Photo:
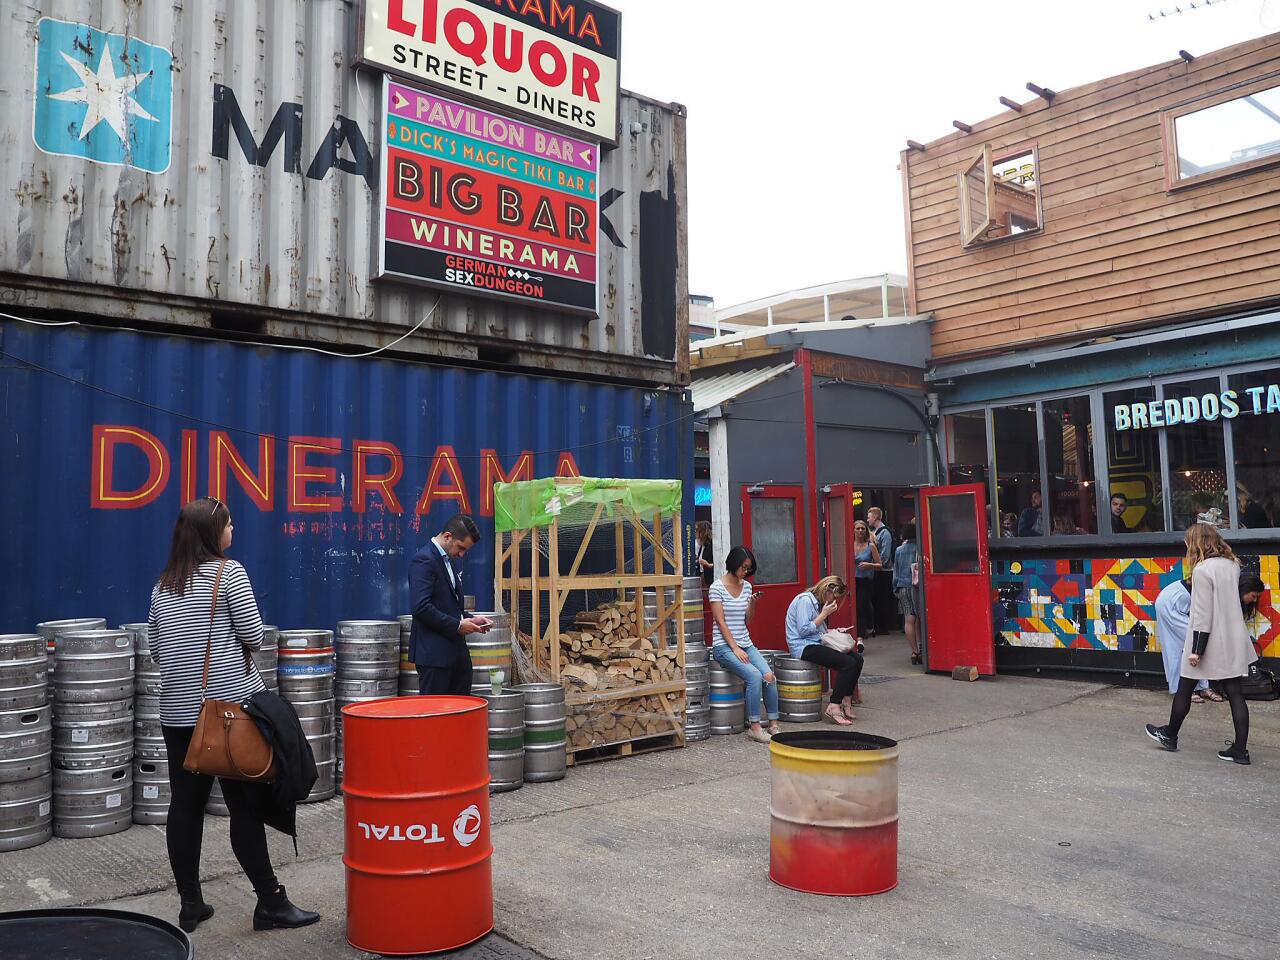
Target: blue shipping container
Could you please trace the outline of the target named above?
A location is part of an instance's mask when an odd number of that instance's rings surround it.
[[[0,492],[7,538],[0,559],[0,633],[29,631],[42,620],[101,615],[112,625],[146,619],[151,588],[166,558],[174,519],[181,502],[212,493],[229,503],[236,529],[231,555],[247,567],[265,620],[289,628],[331,628],[340,619],[386,619],[408,612],[408,560],[454,511],[468,509],[481,524],[482,542],[467,558],[465,591],[488,609],[493,599],[492,482],[560,474],[684,480],[686,526],[691,520],[692,411],[685,395],[664,391],[374,359],[344,359],[303,351],[82,327],[48,328],[6,322],[0,325]]]

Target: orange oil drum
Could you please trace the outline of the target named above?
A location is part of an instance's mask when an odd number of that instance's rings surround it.
[[[343,861],[346,869],[348,943],[357,949],[385,955],[410,955],[454,950],[480,939],[493,929],[487,707],[484,699],[465,695],[385,699],[343,707],[345,836]]]

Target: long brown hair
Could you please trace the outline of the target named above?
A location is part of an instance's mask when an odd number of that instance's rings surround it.
[[[211,496],[192,501],[181,508],[173,533],[169,558],[159,580],[159,586],[162,591],[182,596],[200,564],[212,560],[226,558],[221,547],[223,533],[230,521],[229,511],[225,504]]]
[[[824,594],[836,587],[836,599],[848,593],[848,586],[841,576],[831,575],[821,579],[811,587],[810,591],[818,601],[820,605],[824,603]]]
[[[1196,566],[1205,560],[1217,557],[1225,557],[1238,565],[1239,561],[1230,546],[1222,537],[1217,528],[1209,524],[1196,522],[1186,530],[1185,539],[1187,550],[1185,565],[1187,577],[1190,578]]]

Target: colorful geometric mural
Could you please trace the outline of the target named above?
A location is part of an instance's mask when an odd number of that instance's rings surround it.
[[[1103,559],[993,560],[992,565],[993,615],[997,644],[1007,646],[1157,652],[1160,648],[1154,605],[1161,588],[1184,577],[1182,556],[1153,558]],[[1280,557],[1273,555],[1240,557],[1244,568],[1260,574],[1267,587],[1249,627],[1260,656],[1280,657],[1280,613],[1272,604],[1280,589]]]

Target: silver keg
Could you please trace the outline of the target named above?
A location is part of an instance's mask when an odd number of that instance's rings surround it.
[[[229,817],[229,811],[221,789],[221,781],[215,777],[209,798],[206,804],[205,812],[210,815],[221,817]]]
[[[260,647],[252,652],[254,662],[267,688],[274,691],[278,689],[278,629],[272,625],[264,625],[262,642]]]
[[[51,706],[47,705],[14,709],[0,709],[0,784],[33,779],[47,774],[51,768],[52,744]]]
[[[709,703],[707,699],[695,699],[687,696],[686,705],[685,728],[685,742],[698,742],[708,739],[711,735],[711,720]]]
[[[100,703],[69,703],[59,705],[53,719],[53,759],[55,769],[72,770],[95,769],[127,763],[132,753],[134,734],[133,701],[127,699]]]
[[[133,638],[135,655],[134,688],[135,699],[142,697],[159,697],[161,690],[161,672],[159,662],[153,658],[149,643],[149,625],[145,623],[121,625],[120,629],[130,633]]]
[[[400,629],[397,621],[340,621],[337,626],[334,642],[336,657],[336,673],[339,678],[377,680],[396,678],[400,657]]]
[[[413,615],[406,615],[398,618],[400,629],[400,661],[398,677],[398,692],[400,696],[418,695],[419,685],[416,666],[410,657],[410,651],[413,619]]]
[[[278,667],[279,693],[286,700],[310,700],[333,698],[335,671],[332,630],[286,630],[278,632]]]
[[[317,699],[313,700],[289,699],[297,715],[305,736],[311,748],[320,777],[311,792],[302,802],[316,802],[329,799],[334,795],[336,787],[335,772],[336,747],[335,712],[335,701],[331,699]]]
[[[710,665],[709,696],[710,731],[714,735],[727,735],[743,732],[746,726],[745,695],[745,682],[713,661]]]
[[[336,793],[336,760],[332,759],[322,762],[317,759],[317,765],[318,778],[312,790],[305,799],[299,802],[306,803],[321,802],[333,798]]]
[[[524,695],[515,691],[505,691],[497,695],[489,694],[485,698],[488,702],[488,754],[490,773],[490,792],[504,792],[518,789],[524,783]]]
[[[700,643],[695,643],[686,648],[686,664],[685,668],[686,696],[685,735],[686,742],[695,742],[707,739],[710,735],[710,665],[707,659],[706,647]]]
[[[48,659],[45,639],[37,634],[10,634],[0,636],[0,710],[40,707],[47,703],[48,687]]]
[[[683,611],[685,643],[705,643],[707,639],[704,630],[704,612],[701,577],[694,576],[683,578]]]
[[[139,696],[134,700],[134,751],[135,757],[151,761],[164,760],[168,757],[161,724],[159,697]]]
[[[339,715],[343,704],[394,697],[398,686],[396,675],[383,679],[352,679],[340,676],[335,682],[335,698],[339,705],[338,709]]]
[[[133,773],[133,801],[132,818],[134,823],[145,825],[164,825],[167,821],[167,814],[171,794],[167,761],[135,757]]]
[[[56,667],[56,638],[61,633],[66,632],[102,629],[106,627],[106,620],[102,618],[84,618],[49,621],[37,624],[37,631],[46,641],[49,674],[51,680]]]
[[[643,601],[644,625],[643,629],[647,629],[658,620],[659,614],[656,589],[643,590]],[[654,645],[661,649],[673,646],[675,641],[674,620],[670,618],[660,626],[650,635]],[[668,607],[672,602],[672,593],[671,589],[665,589],[664,593]]]
[[[493,620],[493,625],[487,633],[471,633],[465,638],[469,651],[473,667],[472,690],[473,695],[491,694],[495,684],[507,684],[514,678],[509,614],[501,612],[481,612],[473,615],[486,617]]]
[[[52,838],[53,834],[52,817],[52,773],[47,771],[37,777],[13,782],[0,782],[0,853],[25,849],[36,846]]]
[[[806,661],[779,656],[774,660],[774,669],[778,684],[780,719],[787,722],[816,722],[822,719],[822,685],[818,665]]]
[[[62,705],[76,703],[104,703],[133,697],[135,660],[132,636],[125,630],[97,630],[59,633],[57,640],[56,669],[52,684],[55,704],[61,709]]]
[[[530,783],[547,782],[563,779],[566,774],[566,712],[565,689],[558,683],[531,683],[518,685],[510,689],[520,692],[524,699],[524,747],[523,780]]]
[[[114,765],[88,769],[54,769],[53,827],[56,836],[67,838],[86,838],[110,835],[127,830],[132,824],[133,789],[132,784],[132,765],[126,755],[123,761]]]

